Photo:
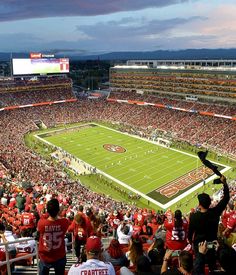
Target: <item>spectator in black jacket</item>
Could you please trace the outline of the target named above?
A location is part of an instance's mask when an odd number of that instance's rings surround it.
[[[23,210],[24,210],[25,206],[26,199],[25,198],[22,194],[23,193],[19,193],[16,198],[16,205],[19,211],[20,214]]]
[[[223,193],[224,191],[223,197],[218,204],[214,207],[210,208],[211,202],[210,195],[203,193],[198,195],[199,205],[199,211],[195,213],[190,216],[189,229],[188,236],[189,242],[193,244],[194,251],[196,255],[195,265],[197,266],[198,244],[205,241],[210,242],[217,240],[217,235],[219,220],[222,213],[229,201],[229,190],[226,179],[223,175],[220,179],[223,184]],[[215,269],[215,253],[214,249],[208,249],[206,256],[210,271],[211,270]]]

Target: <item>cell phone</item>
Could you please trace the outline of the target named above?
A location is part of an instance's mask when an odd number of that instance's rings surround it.
[[[171,256],[174,257],[178,257],[180,254],[181,250],[175,250],[173,251]]]
[[[216,245],[214,242],[207,242],[207,249],[215,249]]]

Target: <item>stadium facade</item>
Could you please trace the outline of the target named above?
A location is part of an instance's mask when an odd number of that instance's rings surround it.
[[[127,91],[134,90],[140,93],[153,93],[171,97],[175,97],[185,99],[204,101],[215,101],[236,103],[236,60],[128,60],[126,66],[115,66],[110,69],[110,86],[111,90],[120,90]]]

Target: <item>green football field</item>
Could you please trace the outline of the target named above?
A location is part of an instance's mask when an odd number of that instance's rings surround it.
[[[106,175],[134,191],[134,190],[164,204],[193,187],[193,185],[180,189],[178,193],[170,197],[162,194],[157,190],[169,183],[179,183],[179,179],[191,172],[197,170],[202,165],[196,157],[179,151],[159,146],[155,144],[139,138],[125,134],[103,126],[94,124],[89,124],[70,130],[65,130],[57,132],[49,132],[45,134],[39,135],[39,137],[62,149],[72,155],[95,167]]]

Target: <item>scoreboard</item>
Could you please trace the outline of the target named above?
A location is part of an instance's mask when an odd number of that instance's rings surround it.
[[[69,73],[69,59],[67,58],[38,58],[32,57],[34,58],[13,58],[12,61],[13,71],[13,75],[23,75],[50,74],[57,73],[55,74],[62,73]]]

